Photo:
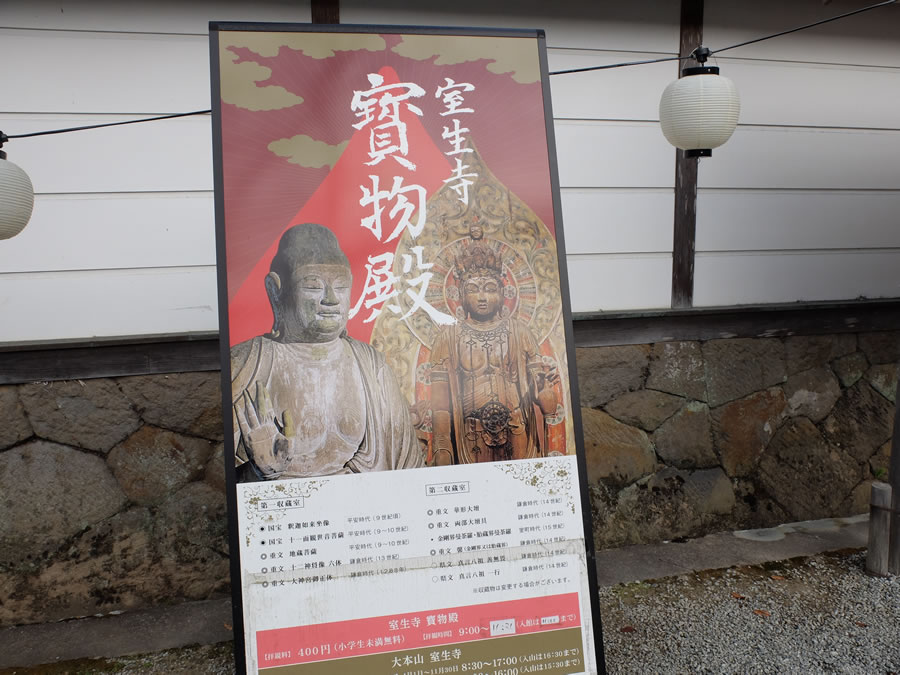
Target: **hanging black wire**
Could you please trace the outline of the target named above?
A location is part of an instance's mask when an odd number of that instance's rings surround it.
[[[887,0],[868,6],[839,15],[773,34],[757,38],[729,46],[710,51],[710,55],[786,35],[811,28],[842,19],[888,5],[894,4],[899,0]],[[625,62],[555,71],[549,73],[549,75],[557,75],[601,70],[669,61],[682,61],[694,58],[693,51],[690,55],[665,57],[654,59]]]
[[[43,131],[20,134],[7,135],[0,132],[0,144],[10,139],[16,139],[63,133],[85,130],[107,127],[139,123],[191,116],[206,114],[212,113],[208,108],[207,110],[170,114],[146,118],[74,127]]]
[[[682,57],[676,56],[664,57],[653,59],[616,63],[596,66],[592,66],[548,72],[549,75],[558,75],[610,69],[635,65],[640,65],[672,61],[679,61],[693,58],[693,54]]]
[[[898,0],[885,0],[885,1],[826,19],[764,37],[754,39],[712,51],[711,54],[714,54],[789,34],[845,18],[891,4],[895,4]]]
[[[205,110],[171,114],[131,120],[90,125],[20,134],[7,135],[0,131],[0,147],[8,140],[71,132],[170,119],[191,116],[210,114],[211,110]],[[842,19],[888,5],[895,4],[899,0],[884,0],[884,1],[839,15],[794,28],[714,50],[704,50],[710,55],[771,39],[811,28]],[[695,58],[698,50],[706,48],[698,47],[688,56],[672,56],[562,70],[550,72],[549,75],[558,75],[601,70],[671,61],[682,61]]]

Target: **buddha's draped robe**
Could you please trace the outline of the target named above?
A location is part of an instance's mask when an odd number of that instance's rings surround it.
[[[386,363],[383,355],[369,345],[344,335],[341,339],[349,348],[360,372],[366,411],[365,432],[357,450],[344,465],[344,472],[364,472],[412,468],[424,466],[424,458],[411,422],[408,406],[394,374]],[[246,391],[255,400],[257,383],[266,388],[275,414],[279,414],[277,393],[270,390],[272,375],[277,369],[298,366],[278,362],[283,352],[276,348],[277,343],[265,336],[259,336],[231,348],[233,416]],[[236,464],[239,466],[252,461],[242,440],[239,424],[234,419]],[[244,481],[259,479],[260,472],[254,468],[251,473],[246,466],[239,473]],[[321,416],[338,415],[339,411],[322,409]],[[317,382],[308,382],[306,386],[315,387]]]

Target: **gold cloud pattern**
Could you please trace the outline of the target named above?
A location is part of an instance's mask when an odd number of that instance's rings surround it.
[[[345,141],[336,145],[331,145],[304,135],[297,135],[290,138],[279,139],[270,143],[267,148],[276,155],[286,158],[289,162],[309,168],[320,168],[327,165],[332,168],[350,141]]]
[[[310,58],[321,59],[333,57],[337,51],[383,51],[387,46],[382,36],[371,34],[337,33],[308,33],[302,32],[278,33],[244,32],[219,33],[224,47],[244,47],[263,57],[273,57],[278,55],[279,50],[283,47],[301,52]]]
[[[271,69],[252,60],[245,60],[238,63],[238,55],[232,48],[244,48],[261,57],[269,58],[277,56],[282,47],[301,52],[310,58],[321,59],[333,57],[336,52],[361,50],[380,51],[386,48],[385,40],[378,35],[313,33],[280,33],[234,32],[224,31],[219,34],[221,93],[223,101],[248,110],[257,111],[277,110],[301,104],[304,98],[278,85],[259,85],[271,77]]]
[[[525,84],[540,81],[540,68],[535,41],[523,38],[493,38],[465,36],[407,35],[391,50],[400,55],[417,60],[426,60],[436,56],[435,65],[451,65],[485,59],[491,61],[486,69],[495,74],[509,73],[515,82]]]
[[[236,63],[238,55],[223,46],[220,49],[220,62],[221,96],[223,101],[251,111],[264,111],[282,109],[303,103],[303,98],[286,90],[284,87],[271,85],[261,87],[258,83],[269,79],[272,73],[271,69],[250,61]]]

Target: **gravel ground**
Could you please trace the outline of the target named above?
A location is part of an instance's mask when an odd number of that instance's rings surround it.
[[[168,650],[156,653],[109,659],[85,659],[29,668],[0,669],[0,675],[97,675],[111,673],[119,675],[145,675],[149,674],[184,675],[231,675],[234,671],[234,666],[231,642],[214,645],[199,646]]]
[[[900,675],[900,576],[887,579],[871,578],[864,573],[865,552],[823,555],[764,565],[698,573],[601,589],[600,598],[608,674],[691,673],[739,673]],[[28,669],[0,670],[0,675],[81,675],[111,673],[123,675],[155,673],[195,675],[224,675],[234,672],[230,643],[106,660],[86,660]]]
[[[869,577],[864,570],[865,552],[823,555],[771,564],[692,574],[652,581],[621,585],[601,590],[601,615],[604,627],[607,668],[610,675],[625,673],[837,673],[874,675],[900,672],[900,576],[887,579]]]

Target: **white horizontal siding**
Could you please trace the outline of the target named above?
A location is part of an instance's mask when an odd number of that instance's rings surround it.
[[[450,3],[439,0],[424,0],[417,2],[406,0],[341,0],[341,23],[368,24],[462,26],[545,29],[549,47],[637,51],[670,51],[678,44],[679,26],[679,4],[670,0],[633,0],[627,3],[587,2],[580,0],[559,0],[549,3],[544,0],[519,0],[515,2],[476,0],[460,0]]]
[[[203,116],[9,141],[6,147],[9,157],[29,173],[37,194],[32,221],[21,235],[0,243],[0,342],[11,343],[216,331],[217,327],[210,118]],[[121,5],[103,7],[102,17],[91,15],[92,3],[63,3],[75,16],[94,16],[96,21],[78,24],[78,30],[12,30],[9,12],[0,19],[0,61],[23,64],[6,72],[0,126],[9,135],[209,108],[208,38],[205,18],[192,28],[199,35],[105,32],[142,29],[124,18],[140,18]],[[47,11],[49,3],[27,5],[32,17]],[[13,18],[27,24],[24,4]],[[36,87],[35,81],[53,85]]]
[[[234,0],[193,0],[187,3],[180,0],[155,0],[151,2],[123,2],[115,0],[29,0],[25,2],[7,2],[0,17],[0,27],[78,31],[100,31],[207,35],[209,21],[241,21],[290,22],[301,23],[310,21],[310,4],[308,0],[268,0],[251,4]]]
[[[666,62],[637,67],[558,75],[550,79],[565,230],[572,311],[583,313],[667,307],[670,303],[675,152],[662,136],[657,122],[659,94],[678,72],[674,63]],[[677,46],[677,35],[668,41],[656,43],[657,52],[617,51],[551,48],[547,54],[550,72],[671,56]],[[623,26],[625,33],[612,37],[607,25],[600,30],[610,39],[597,47],[619,44],[623,35],[632,35],[631,48],[653,44],[633,26]],[[566,47],[588,43],[569,33],[561,43]],[[552,31],[548,31],[548,44],[556,44]]]
[[[586,312],[615,311],[664,307],[670,304],[672,260],[671,254],[640,254],[636,255],[570,255],[567,262],[572,309],[576,312]]]
[[[739,127],[726,145],[714,151],[712,159],[700,161],[698,187],[794,189],[870,189],[893,190],[900,186],[900,130],[804,129],[769,127]]]
[[[629,120],[658,121],[658,109],[661,92],[676,76],[678,70],[672,61],[632,67],[556,75],[550,78],[554,118],[559,119]],[[550,49],[547,54],[550,72],[664,57],[673,54]]]
[[[716,60],[721,69],[721,73],[734,81],[741,98],[740,124],[818,127],[877,128],[897,128],[900,106],[900,68],[781,62],[721,58]],[[900,20],[897,28],[900,33]]]
[[[695,307],[804,301],[850,300],[862,297],[871,298],[900,296],[900,250],[855,251],[770,253],[698,253],[695,262]]]
[[[36,272],[0,275],[0,314],[3,318],[0,334],[3,343],[20,343],[110,337],[126,335],[156,335],[213,332],[218,329],[216,299],[216,268],[212,266],[190,267],[52,272]]]
[[[830,24],[721,53],[715,61],[736,84],[742,98],[741,125],[731,140],[700,165],[695,273],[695,304],[699,306],[900,296],[898,268],[900,245],[900,154],[900,43],[897,39],[900,22],[900,7],[886,7]],[[836,15],[871,4],[860,0],[823,3],[818,0],[728,2],[721,0],[705,5],[704,42],[714,49]]]
[[[561,197],[567,251],[573,254],[659,253],[672,251],[673,191],[664,189],[594,189],[562,188]]]
[[[835,300],[900,296],[898,240],[898,186],[900,182],[900,130],[822,129],[771,127],[740,127],[726,146],[714,151],[712,160],[701,160],[697,209],[697,248],[694,301],[696,306]]]
[[[674,187],[674,166],[675,150],[665,142],[658,124],[635,122],[606,122],[557,120],[555,126],[560,183],[564,188],[607,187]]]
[[[6,273],[15,272],[112,269],[215,265],[215,241],[212,191],[193,193],[128,193],[109,195],[38,195],[32,219],[27,228],[14,238],[0,242],[0,285]]]
[[[723,190],[700,190],[698,195],[696,241],[696,251],[754,251],[800,249],[900,248],[900,191],[772,190],[727,189]]]
[[[10,141],[5,147],[9,159],[20,165],[30,176],[36,193],[98,193],[211,190],[213,182],[210,117],[205,115]],[[0,115],[0,126],[8,135],[51,129],[64,128],[137,118],[129,115],[108,116],[43,114],[26,117],[19,115]]]
[[[8,113],[130,113],[144,115],[148,113],[172,113],[206,109],[210,106],[209,44],[207,35],[144,34],[0,29],[0,63],[8,64],[17,63],[19,67],[3,69],[3,110]],[[36,83],[52,83],[52,86],[36,86]]]

